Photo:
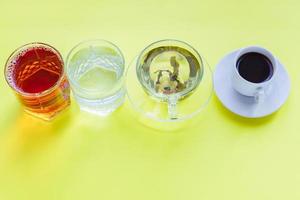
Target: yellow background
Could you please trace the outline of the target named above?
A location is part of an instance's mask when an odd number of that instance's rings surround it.
[[[128,116],[130,109],[128,102],[110,117],[102,118],[80,112],[74,100],[70,109],[51,123],[46,123],[24,114],[12,91],[7,85],[3,76],[0,80],[1,109],[0,122],[0,200],[94,200],[218,200],[300,200],[300,123],[299,119],[300,77],[300,0],[253,0],[249,1],[231,0],[226,1],[206,0],[190,1],[148,0],[130,1],[96,0],[73,1],[69,0],[35,1],[0,0],[0,62],[3,70],[6,60],[12,51],[23,44],[34,41],[46,42],[60,50],[64,57],[75,44],[85,39],[102,38],[116,43],[122,50],[128,64],[140,50],[148,44],[159,39],[170,38],[183,40],[193,45],[207,60],[213,69],[218,62],[226,53],[241,47],[254,44],[261,45],[272,51],[285,65],[290,75],[292,88],[288,101],[278,112],[271,116],[261,119],[245,119],[232,114],[221,106],[215,95],[197,125],[175,132],[160,132],[146,127],[136,122],[135,118]]]

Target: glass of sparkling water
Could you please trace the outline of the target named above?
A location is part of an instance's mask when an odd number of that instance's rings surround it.
[[[124,75],[124,69],[125,63],[123,55],[119,48],[111,42],[103,40],[89,40],[78,44],[68,53],[66,64],[66,71],[74,97],[79,105],[81,110],[100,115],[106,115],[112,112],[122,105],[125,98]]]

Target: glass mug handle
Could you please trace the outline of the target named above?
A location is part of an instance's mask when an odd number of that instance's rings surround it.
[[[255,103],[262,103],[264,101],[265,97],[265,93],[264,89],[260,87],[261,88],[257,88],[255,94],[254,92],[254,97]]]
[[[178,98],[176,96],[172,96],[168,98],[168,114],[170,119],[177,119],[177,106]]]

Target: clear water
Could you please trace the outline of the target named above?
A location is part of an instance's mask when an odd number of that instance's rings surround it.
[[[75,83],[73,91],[74,95],[82,110],[102,115],[113,111],[123,103],[125,94],[121,79],[124,71],[124,65],[122,57],[117,52],[110,48],[98,47],[89,47],[79,50],[71,59],[68,70],[69,76]]]
[[[113,88],[114,84],[117,80],[117,77],[115,72],[99,67],[95,67],[93,68],[92,68],[83,74],[82,74],[78,80],[79,85],[84,88],[95,89],[97,89],[103,91],[110,90]]]

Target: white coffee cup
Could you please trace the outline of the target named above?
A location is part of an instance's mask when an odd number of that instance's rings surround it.
[[[235,56],[234,63],[232,79],[233,88],[239,93],[246,96],[253,97],[256,103],[259,103],[264,101],[266,95],[271,91],[273,82],[277,72],[277,61],[271,52],[264,48],[257,46],[251,46],[240,49]],[[250,52],[262,54],[267,57],[270,61],[272,65],[273,69],[273,71],[269,78],[264,81],[257,83],[251,82],[243,78],[239,73],[237,64],[240,57],[247,53],[252,53]]]

